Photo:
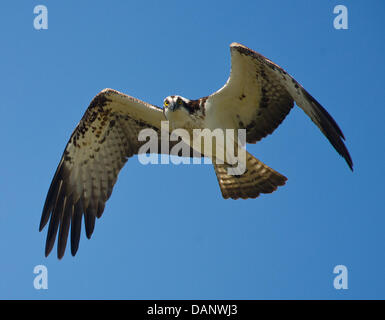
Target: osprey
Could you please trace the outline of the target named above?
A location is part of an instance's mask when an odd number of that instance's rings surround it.
[[[231,72],[228,81],[221,89],[209,96],[196,100],[187,99],[180,96],[169,96],[164,101],[164,108],[152,105],[111,89],[105,89],[95,96],[82,118],[70,137],[50,186],[44,206],[40,223],[40,232],[49,221],[45,252],[46,256],[51,252],[58,232],[57,254],[59,259],[63,257],[69,232],[71,225],[71,252],[74,256],[78,249],[81,230],[82,217],[84,216],[86,237],[90,238],[93,232],[96,218],[100,218],[121,169],[129,157],[135,155],[144,142],[138,141],[138,133],[145,128],[151,128],[160,133],[161,121],[169,120],[171,128],[246,129],[246,143],[255,143],[273,132],[287,116],[295,102],[319,128],[339,154],[345,159],[349,167],[353,168],[352,160],[344,143],[344,135],[332,117],[304,88],[283,69],[260,54],[238,43],[232,43],[230,47],[231,55]],[[226,169],[231,165],[227,163],[218,164],[213,161],[214,168],[223,198],[255,198],[261,193],[271,193],[284,184],[287,178],[269,167],[250,154],[246,152],[246,171],[241,175],[229,175]],[[176,143],[169,143],[171,148]]]

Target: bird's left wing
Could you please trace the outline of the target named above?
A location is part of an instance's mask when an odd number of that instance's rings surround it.
[[[213,112],[219,120],[229,128],[240,129],[246,129],[246,139],[248,143],[253,143],[272,133],[282,122],[293,106],[294,101],[310,118],[314,122],[340,155],[344,158],[351,169],[354,165],[344,142],[344,136],[340,128],[332,117],[301,85],[282,68],[260,54],[238,43],[232,43],[230,47],[231,55],[231,74],[225,86],[207,98],[206,105],[214,110],[208,110],[207,113]]]
[[[110,196],[119,172],[129,157],[137,153],[143,142],[137,141],[140,129],[151,128],[160,133],[161,121],[165,120],[162,109],[111,89],[104,89],[93,99],[81,120],[73,132],[65,149],[49,189],[43,210],[40,225],[40,232],[50,219],[47,236],[45,254],[49,254],[53,247],[57,233],[59,230],[57,252],[59,259],[63,256],[65,249],[70,226],[71,224],[71,248],[72,256],[76,254],[79,244],[82,216],[84,216],[86,234],[89,239],[94,229],[95,219],[102,215],[106,202]]]

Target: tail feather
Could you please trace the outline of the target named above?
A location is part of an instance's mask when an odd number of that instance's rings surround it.
[[[231,166],[227,164],[217,164],[213,162],[215,170],[222,194],[225,199],[229,198],[236,199],[240,198],[245,199],[258,197],[260,193],[271,193],[275,191],[278,186],[282,186],[286,183],[287,178],[263,163],[247,152],[246,161],[246,171],[241,175],[229,175],[227,169]]]

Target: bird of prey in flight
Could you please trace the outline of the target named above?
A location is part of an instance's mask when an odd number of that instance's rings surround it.
[[[180,96],[169,96],[165,99],[163,108],[158,107],[111,89],[105,89],[95,96],[69,139],[48,191],[40,223],[40,232],[49,221],[45,252],[46,256],[52,251],[56,237],[58,238],[57,253],[59,260],[64,254],[69,233],[71,241],[71,252],[74,256],[78,249],[81,230],[82,218],[84,217],[86,237],[90,238],[93,232],[96,218],[100,218],[120,171],[129,157],[134,156],[145,142],[138,140],[138,134],[143,129],[148,127],[160,133],[161,122],[168,120],[172,128],[182,128],[190,130],[194,128],[223,129],[246,129],[246,143],[255,143],[273,132],[287,116],[295,102],[310,118],[352,169],[354,164],[344,143],[344,135],[332,116],[293,78],[283,69],[260,54],[238,43],[232,43],[230,47],[231,57],[231,70],[229,79],[221,89],[209,96],[195,100],[186,99]],[[221,164],[212,161],[223,198],[241,199],[254,198],[261,193],[271,193],[284,184],[287,178],[263,163],[250,154],[246,152],[246,171],[241,175],[230,175],[227,170],[230,165],[225,162]]]

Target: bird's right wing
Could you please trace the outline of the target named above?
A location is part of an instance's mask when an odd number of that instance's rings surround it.
[[[93,99],[81,120],[73,132],[65,149],[49,189],[43,210],[40,225],[40,232],[50,220],[47,236],[45,254],[49,254],[53,247],[58,230],[59,230],[57,251],[59,259],[64,255],[70,224],[71,226],[71,252],[74,256],[77,251],[80,237],[82,216],[84,215],[86,234],[89,239],[94,229],[95,219],[102,215],[106,202],[110,196],[119,172],[129,157],[137,153],[141,145],[145,143],[138,141],[139,131],[146,128],[152,128],[159,134],[162,120],[166,120],[163,114],[163,109],[149,104],[111,89],[104,89]]]

